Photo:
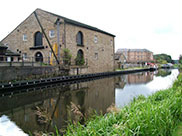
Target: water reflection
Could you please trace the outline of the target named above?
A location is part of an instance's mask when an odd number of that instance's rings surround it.
[[[68,120],[77,121],[83,121],[83,117],[87,117],[94,110],[99,113],[105,113],[108,107],[114,103],[119,107],[129,103],[133,98],[141,94],[147,96],[156,91],[170,86],[178,74],[178,70],[173,70],[167,73],[165,77],[159,76],[159,71],[158,73],[148,72],[143,72],[134,74],[118,76],[107,78],[69,85],[62,85],[58,87],[57,86],[47,89],[36,89],[35,91],[27,92],[10,96],[1,97],[0,100],[0,119],[8,116],[9,122],[10,122],[17,126],[16,130],[18,131],[22,129],[26,133],[38,131],[54,131],[55,124],[59,128],[66,128]],[[8,128],[0,122],[1,130],[7,131]],[[0,131],[0,135],[3,135],[2,131]]]
[[[115,103],[117,107],[122,107],[126,105],[133,100],[133,98],[138,96],[141,95],[147,96],[160,90],[169,88],[177,77],[179,73],[178,70],[160,70],[155,73],[147,72],[138,74],[134,74],[126,76],[123,76],[122,78],[122,82],[125,81],[125,86],[118,86],[118,83],[117,83],[115,91]],[[124,81],[123,79],[124,77],[125,79]],[[120,84],[120,81],[119,82]]]
[[[0,116],[5,115],[9,117],[12,122],[16,122],[16,125],[23,129],[26,133],[31,132],[35,132],[35,130],[42,131],[54,131],[55,124],[58,128],[63,128],[67,125],[67,121],[71,119],[76,121],[76,117],[72,111],[71,107],[72,107],[71,103],[73,103],[77,106],[80,106],[80,111],[86,116],[90,113],[90,109],[94,109],[97,113],[101,112],[105,113],[107,109],[111,104],[115,102],[114,80],[111,78],[105,78],[101,80],[95,80],[90,82],[61,86],[58,88],[39,90],[18,95],[8,96],[0,98],[1,103],[0,104]],[[1,131],[0,134],[1,136]]]

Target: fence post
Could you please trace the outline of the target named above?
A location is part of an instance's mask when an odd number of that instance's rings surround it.
[[[22,66],[24,66],[24,58],[22,56]]]
[[[34,66],[33,56],[32,59],[32,66]]]

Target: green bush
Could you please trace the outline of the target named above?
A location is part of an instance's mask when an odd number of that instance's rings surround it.
[[[85,61],[83,57],[82,56],[78,54],[76,58],[75,59],[75,64],[78,65],[84,65]]]

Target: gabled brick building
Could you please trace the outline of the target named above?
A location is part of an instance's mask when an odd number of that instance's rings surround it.
[[[63,65],[63,52],[64,48],[69,49],[72,56],[71,63],[73,66],[75,63],[75,58],[79,55],[84,58],[84,65],[88,66],[87,72],[90,73],[110,71],[114,71],[114,35],[94,27],[72,20],[49,12],[39,9],[37,9],[29,16],[18,26],[8,35],[4,38],[1,42],[6,46],[12,51],[20,54],[22,58],[31,61],[40,61],[49,64],[53,58],[55,61],[55,56],[56,56],[59,63]],[[54,55],[50,47],[50,44],[52,48],[53,48],[55,55]],[[37,14],[38,19],[35,19]],[[40,26],[40,25],[43,27],[43,31]],[[38,20],[41,21],[39,25]],[[50,42],[49,46],[48,40]]]

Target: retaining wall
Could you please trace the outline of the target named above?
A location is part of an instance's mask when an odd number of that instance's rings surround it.
[[[22,67],[11,66],[13,67],[5,66],[4,67],[0,67],[0,81],[8,81],[12,80],[25,79],[29,77],[34,77],[35,75],[38,76],[38,75],[42,76],[48,74],[46,75],[53,74],[65,74],[63,73],[67,74],[66,71],[63,70],[59,71],[57,67],[46,66],[42,67],[34,67],[30,66]]]

